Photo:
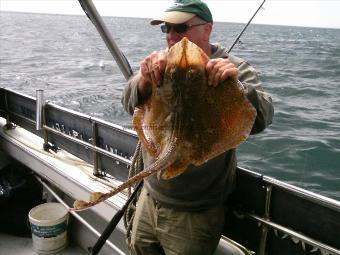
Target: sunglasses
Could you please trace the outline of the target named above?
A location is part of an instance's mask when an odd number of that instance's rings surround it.
[[[204,25],[208,23],[195,24],[189,25],[188,25],[184,23],[180,23],[182,24],[171,25],[169,24],[165,24],[161,26],[161,31],[164,33],[170,33],[171,29],[173,28],[176,33],[184,33],[186,32],[193,27],[198,26]]]

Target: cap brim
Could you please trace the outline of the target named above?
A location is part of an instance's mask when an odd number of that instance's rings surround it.
[[[195,16],[195,14],[186,12],[172,11],[168,11],[170,12],[165,12],[151,20],[150,24],[153,25],[158,25],[164,22],[169,23],[175,24],[179,24],[184,23],[189,20]]]

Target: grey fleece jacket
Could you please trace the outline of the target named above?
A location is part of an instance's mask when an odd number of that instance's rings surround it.
[[[156,176],[151,176],[145,179],[145,186],[152,198],[156,200],[164,206],[171,207],[178,210],[195,211],[204,210],[221,203],[225,202],[230,192],[233,190],[237,160],[236,161],[235,149],[232,149],[210,160],[204,164],[198,167],[190,165],[184,173],[170,180],[158,180]],[[226,48],[222,47],[218,44],[212,44],[212,54],[211,58],[227,58],[239,68],[239,80],[246,89],[248,98],[257,111],[257,116],[251,134],[259,133],[271,124],[274,112],[271,98],[267,93],[263,91],[257,72],[247,62],[240,58],[228,54]],[[143,102],[138,96],[137,86],[139,79],[139,73],[130,79],[124,90],[122,97],[122,103],[126,111],[132,115],[135,107]],[[152,159],[143,148],[143,154],[144,168],[151,164]]]

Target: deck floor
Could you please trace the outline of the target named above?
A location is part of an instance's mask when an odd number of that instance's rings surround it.
[[[31,238],[18,237],[9,235],[8,234],[0,233],[0,254],[13,255],[36,255],[36,254],[33,249],[33,245],[32,240]],[[65,249],[58,253],[56,254],[61,255],[82,255],[87,254],[87,252],[71,244],[72,245],[68,245]]]

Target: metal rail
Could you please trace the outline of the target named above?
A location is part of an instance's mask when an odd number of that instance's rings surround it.
[[[280,231],[286,234],[310,245],[314,247],[316,247],[324,251],[330,252],[331,254],[340,255],[340,250],[337,249],[313,239],[306,236],[283,226],[275,223],[269,220],[264,219],[256,215],[252,214],[248,214],[247,216],[251,219],[261,223],[267,226]]]
[[[106,172],[116,176],[121,180],[125,180],[129,171],[124,171],[130,164],[130,158],[133,154],[135,143],[137,144],[137,135],[132,131],[111,123],[49,103],[39,102],[34,98],[4,88],[0,88],[0,92],[2,100],[0,115],[7,119],[7,127],[11,127],[12,122],[43,138],[44,140],[44,150],[51,149],[55,150],[59,148],[68,150],[69,152],[93,165],[93,174],[97,176],[102,172]],[[41,130],[36,130],[36,123],[42,121]]]
[[[63,137],[71,141],[90,149],[96,152],[98,152],[106,156],[121,162],[127,165],[131,165],[131,161],[125,158],[110,152],[99,147],[93,145],[89,143],[79,139],[66,134],[59,131],[48,126],[45,125],[42,127],[48,131]]]
[[[57,130],[46,125],[43,125],[42,128],[43,129],[49,132],[56,134],[82,146],[90,149],[96,152],[98,152],[106,156],[116,160],[129,166],[131,164],[131,160],[128,159],[101,148],[89,143]],[[20,118],[33,125],[36,123],[36,122],[26,117],[21,115],[14,112],[8,111],[11,115],[16,116]]]
[[[303,197],[307,200],[321,205],[336,211],[340,213],[340,201],[320,195],[304,189],[289,184],[275,179],[267,176],[263,176],[263,181],[270,184],[275,187],[277,187],[290,193],[296,195]]]
[[[278,194],[290,194],[297,198],[303,199],[304,201],[313,203],[313,204],[334,212],[338,214],[340,211],[340,202],[323,196],[283,182],[257,173],[243,168],[238,168],[248,175],[252,176],[258,180],[259,180],[258,185],[265,190],[263,198],[264,202],[263,215],[259,216],[260,213],[255,213],[251,210],[241,212],[237,210],[233,212],[237,218],[241,219],[246,217],[260,224],[261,229],[258,250],[259,255],[263,255],[268,253],[267,248],[267,241],[270,228],[271,229],[278,231],[284,234],[283,238],[287,236],[291,237],[293,241],[297,240],[301,242],[303,249],[306,244],[313,246],[313,252],[320,248],[321,253],[324,254],[340,255],[339,247],[323,243],[308,236],[309,231],[307,234],[295,231],[294,230],[295,226],[290,226],[293,228],[288,228],[273,221],[271,215],[271,210],[277,208],[277,202],[274,197],[278,198]],[[301,206],[305,205],[303,202]],[[275,193],[273,198],[273,192]]]

